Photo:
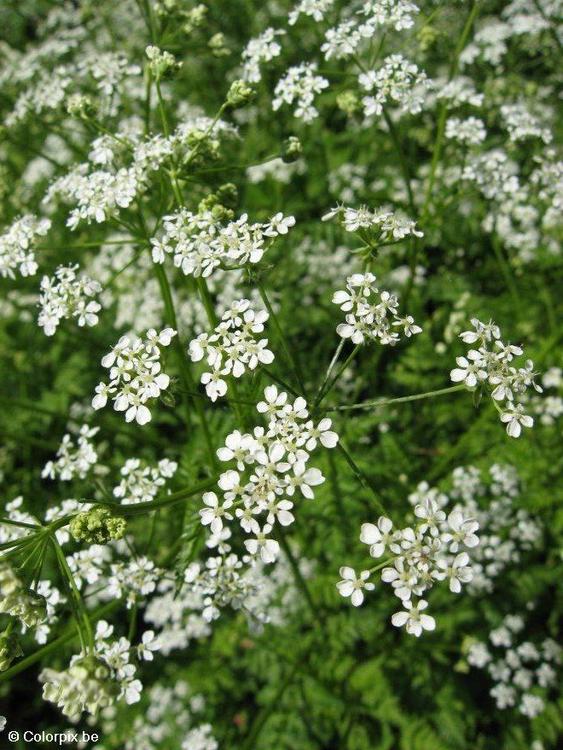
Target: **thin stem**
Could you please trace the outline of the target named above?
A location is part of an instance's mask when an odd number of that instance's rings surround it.
[[[93,653],[95,648],[93,633],[89,617],[75,582],[74,577],[69,567],[62,549],[54,534],[51,538],[51,543],[54,549],[59,565],[59,567],[67,583],[71,600],[74,606],[77,623],[77,627],[84,651],[89,650]],[[80,621],[85,629],[86,637],[84,641]]]
[[[467,390],[464,384],[457,385],[422,393],[389,399],[382,399],[354,404],[328,408],[324,410],[328,412],[337,411],[343,411],[375,408],[397,403],[402,403],[420,400],[437,396],[446,395],[463,390]]]
[[[318,407],[320,404],[332,389],[340,377],[350,364],[353,360],[357,354],[359,350],[361,345],[357,344],[354,348],[350,354],[347,358],[342,366],[329,384],[321,395],[317,398],[314,406]]]
[[[178,491],[167,496],[159,500],[158,499],[129,505],[123,505],[119,507],[119,515],[126,517],[131,517],[140,515],[173,505],[184,500],[201,493],[214,487],[219,477],[215,476],[193,487]]]
[[[345,339],[341,338],[341,339],[334,354],[328,367],[322,382],[317,392],[316,399],[320,398],[333,370],[335,365],[338,360],[344,345]]]
[[[319,614],[318,609],[313,600],[307,584],[302,574],[297,561],[292,552],[282,527],[278,527],[277,536],[281,547],[290,565],[296,584],[302,593],[313,617],[313,621],[317,624]]]
[[[337,448],[343,456],[361,485],[368,490],[369,490],[376,502],[379,511],[385,515],[386,511],[375,488],[372,486],[371,482],[365,473],[361,470],[343,444],[341,439],[337,444]]]
[[[295,375],[297,381],[305,398],[307,399],[306,390],[301,372],[296,360],[292,355],[290,351],[282,328],[272,306],[264,286],[261,282],[257,282],[257,286],[261,297],[264,303],[274,326],[278,334],[282,348],[289,363]]]
[[[432,197],[436,174],[437,167],[440,160],[442,150],[448,106],[446,100],[442,105],[439,115],[435,140],[433,151],[429,178],[425,195],[425,199],[421,213],[422,220],[427,218],[427,213]],[[478,0],[474,0],[470,11],[461,35],[458,41],[450,67],[448,78],[448,82],[452,80],[456,75],[459,67],[459,57],[466,43],[477,15],[479,8],[479,4]]]

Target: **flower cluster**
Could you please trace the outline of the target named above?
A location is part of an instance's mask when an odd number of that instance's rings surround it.
[[[137,337],[131,339],[127,336],[122,336],[109,353],[102,358],[101,364],[110,370],[110,383],[101,382],[96,388],[92,406],[96,410],[104,407],[111,395],[115,410],[125,412],[125,418],[127,422],[135,421],[142,426],[151,420],[151,414],[146,404],[149,399],[156,398],[169,386],[170,377],[161,371],[160,354],[160,347],[168,346],[176,333],[172,328],[165,328],[159,334],[153,329],[149,329],[144,340]]]
[[[345,566],[340,569],[342,580],[336,585],[342,596],[350,596],[353,605],[358,606],[364,601],[363,590],[372,590],[375,586],[368,581],[371,573],[382,568],[381,579],[392,586],[394,593],[402,602],[404,609],[394,614],[391,621],[397,627],[405,626],[408,633],[419,637],[423,630],[435,630],[435,619],[424,612],[428,605],[426,600],[421,598],[436,582],[448,580],[450,592],[459,593],[463,584],[470,582],[473,576],[469,555],[466,550],[475,548],[479,542],[476,532],[479,526],[476,520],[466,516],[459,510],[452,511],[447,518],[436,500],[428,497],[422,502],[416,505],[414,511],[418,520],[417,526],[394,530],[390,519],[384,516],[380,517],[376,524],[364,523],[361,528],[360,541],[369,546],[370,555],[375,559],[388,555],[383,562],[368,570],[363,570],[358,577],[352,568]]]
[[[127,460],[120,470],[121,482],[113,488],[113,495],[121,500],[122,504],[133,504],[152,501],[166,484],[166,480],[173,477],[178,467],[176,462],[165,459],[160,460],[156,466],[151,466],[136,457]]]
[[[456,383],[462,383],[470,390],[487,385],[496,408],[499,412],[501,422],[506,424],[506,431],[509,436],[516,438],[520,436],[522,427],[532,427],[534,422],[532,417],[525,414],[523,404],[516,401],[530,386],[538,392],[542,391],[541,387],[534,382],[533,361],[526,360],[525,366],[518,368],[511,364],[514,358],[523,354],[522,347],[503,343],[499,327],[492,322],[484,323],[473,317],[471,321],[474,330],[462,332],[459,337],[467,344],[477,344],[478,348],[469,350],[466,356],[456,357],[457,367],[450,372],[450,379]],[[505,405],[502,409],[497,403],[505,401]]]
[[[225,379],[229,377],[240,378],[247,369],[253,370],[260,364],[270,364],[275,357],[268,347],[268,339],[264,338],[257,340],[256,335],[264,332],[264,324],[269,318],[267,311],[257,312],[250,307],[251,303],[246,298],[233,302],[230,308],[222,315],[220,323],[216,326],[212,334],[203,333],[189,343],[189,355],[192,361],[197,362],[205,358],[212,371],[203,373],[200,380],[205,386],[207,394],[212,401],[216,401],[218,397],[226,395],[227,383]]]
[[[414,24],[413,16],[419,12],[418,6],[408,0],[365,0],[359,10],[352,17],[348,13],[345,18],[338,26],[330,28],[326,33],[325,40],[321,47],[326,60],[345,58],[355,54],[363,43],[373,38],[378,32],[390,30],[401,31],[411,28]]]
[[[195,214],[183,208],[177,213],[163,217],[164,230],[161,237],[152,239],[152,255],[154,263],[163,263],[166,253],[173,256],[175,266],[179,267],[187,275],[208,277],[221,263],[243,265],[247,263],[255,264],[261,260],[270,242],[280,235],[284,235],[295,223],[293,216],[285,217],[279,212],[269,222],[249,224],[247,214],[243,215],[237,220],[224,225],[212,211],[205,211]]]
[[[136,678],[136,667],[129,661],[132,653],[131,644],[124,636],[114,641],[109,640],[113,633],[113,627],[101,619],[97,625],[96,631],[95,648],[93,653],[83,653],[73,656],[67,669],[62,672],[47,668],[40,673],[39,679],[43,684],[43,695],[44,699],[56,704],[65,716],[74,721],[79,719],[84,711],[95,716],[102,710],[123,699],[129,705],[139,701],[143,684]],[[156,644],[152,644],[152,650],[156,649]]]
[[[314,498],[314,487],[322,483],[324,478],[319,470],[308,466],[310,454],[319,443],[330,449],[338,443],[338,435],[331,430],[331,419],[323,419],[316,425],[309,417],[306,401],[300,396],[293,403],[289,402],[287,393],[278,391],[277,386],[268,386],[264,392],[264,401],[258,402],[257,411],[269,418],[267,429],[257,426],[252,434],[231,433],[218,453],[220,461],[234,461],[238,470],[231,469],[221,475],[218,484],[222,492],[222,499],[213,492],[204,493],[203,500],[205,507],[200,511],[202,524],[209,526],[212,534],[220,534],[226,521],[237,520],[242,530],[248,537],[243,544],[251,557],[260,557],[264,563],[274,562],[279,552],[279,544],[273,534],[274,525],[289,526],[294,520],[292,499],[296,492],[307,498]]]
[[[107,582],[107,593],[112,598],[124,598],[128,609],[132,607],[141,599],[155,591],[157,583],[165,572],[157,567],[154,562],[145,556],[140,557],[123,562],[112,563],[110,570],[110,575]]]
[[[70,481],[75,478],[84,479],[92,468],[97,464],[98,456],[94,444],[89,440],[98,433],[99,429],[85,424],[80,427],[76,442],[69,433],[64,435],[54,461],[47,462],[41,474],[42,478],[57,479],[64,481]]]
[[[481,119],[474,117],[470,117],[463,119],[455,117],[450,117],[446,122],[445,137],[467,146],[474,146],[478,145],[484,141],[487,135],[485,125]]]
[[[347,279],[346,289],[334,293],[332,302],[338,305],[346,314],[346,322],[337,326],[337,333],[344,339],[349,338],[356,345],[377,341],[385,345],[393,345],[399,341],[400,333],[391,327],[399,327],[407,338],[422,331],[411,316],[398,317],[398,298],[386,290],[381,292],[375,285],[376,278],[372,273],[354,274]]]
[[[35,259],[34,246],[37,237],[45,236],[51,227],[51,221],[47,219],[41,219],[29,214],[15,221],[0,237],[0,276],[4,278],[15,278],[15,272],[16,268],[22,276],[30,276],[35,274],[37,270],[37,264]]]
[[[251,39],[243,51],[242,56],[242,78],[252,83],[258,83],[261,79],[260,64],[263,62],[269,62],[274,58],[279,56],[281,52],[281,46],[276,38],[286,33],[282,30],[275,30],[269,27],[256,38]]]
[[[164,741],[171,744],[181,738],[181,750],[218,750],[218,744],[212,737],[210,725],[199,723],[199,715],[206,709],[206,701],[202,694],[194,692],[184,680],[178,680],[170,687],[157,683],[150,687],[145,694],[148,699],[148,705],[141,715],[137,715],[133,721],[133,735],[125,740],[124,750],[157,750]],[[104,735],[108,735],[113,722],[104,722]]]
[[[62,319],[76,318],[79,326],[95,326],[98,322],[98,314],[102,306],[93,297],[102,291],[101,285],[96,281],[86,276],[79,277],[77,273],[79,265],[59,266],[55,272],[54,278],[44,276],[41,282],[41,291],[39,302],[41,308],[38,319],[39,326],[43,328],[46,335],[53,336]]]
[[[467,653],[467,661],[471,666],[486,670],[495,684],[490,690],[490,694],[495,700],[497,707],[502,710],[517,706],[520,713],[532,719],[543,711],[548,690],[557,685],[557,668],[561,661],[561,647],[549,637],[538,645],[528,640],[520,640],[517,635],[524,630],[525,624],[520,615],[507,615],[499,626],[489,633],[490,646],[483,642],[475,641],[470,644]],[[491,646],[495,649],[492,653]]]
[[[320,93],[329,86],[328,80],[316,74],[317,68],[316,63],[303,63],[290,68],[282,79],[278,81],[274,90],[274,98],[272,104],[273,110],[276,111],[284,104],[292,105],[295,101],[295,108],[294,115],[306,122],[310,122],[318,116],[318,112],[313,103],[316,94]]]
[[[374,115],[378,116],[382,114],[385,106],[396,105],[400,114],[417,114],[421,112],[424,104],[426,92],[431,88],[431,83],[424,72],[399,54],[387,56],[378,70],[371,70],[360,74],[358,80],[361,87],[368,93],[362,100],[366,117]]]
[[[415,227],[417,222],[384,209],[370,209],[366,206],[362,206],[358,209],[344,206],[338,206],[323,216],[323,222],[338,216],[342,225],[347,232],[355,232],[368,230],[373,236],[374,245],[380,246],[393,243],[410,236],[415,237],[422,237],[423,233]]]
[[[435,502],[442,509],[449,505],[452,510],[460,511],[464,516],[473,518],[479,523],[479,544],[471,553],[473,576],[467,588],[470,593],[493,592],[495,581],[508,566],[520,563],[524,554],[537,546],[542,534],[542,526],[523,508],[517,506],[520,495],[519,477],[514,466],[494,464],[489,468],[489,477],[474,466],[457,467],[451,474],[451,489],[446,493],[431,487],[425,482],[419,484],[416,491],[408,497],[413,506],[428,501]]]
[[[302,14],[311,18],[315,21],[318,22],[322,21],[326,13],[331,9],[334,4],[335,0],[299,0],[291,12],[289,13],[288,20],[289,25],[294,25]]]

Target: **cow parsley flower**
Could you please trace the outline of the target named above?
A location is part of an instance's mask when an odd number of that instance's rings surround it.
[[[358,577],[353,568],[346,566],[342,566],[339,571],[342,580],[336,585],[341,596],[346,597],[350,597],[353,606],[360,606],[364,600],[364,596],[363,589],[370,592],[376,586],[368,581],[370,573],[368,570],[361,571]]]
[[[35,259],[34,246],[38,237],[45,236],[51,227],[51,221],[47,219],[38,219],[35,215],[28,214],[17,220],[0,236],[0,277],[14,278],[16,268],[22,276],[30,276],[35,274],[38,266]]]
[[[337,206],[322,217],[323,222],[337,217],[346,231],[355,232],[368,230],[373,240],[373,244],[379,246],[393,243],[406,237],[424,237],[423,232],[416,228],[416,222],[408,218],[383,209],[371,209],[366,206],[362,206],[358,209],[345,206]]]
[[[334,293],[332,300],[334,304],[338,304],[346,314],[345,322],[337,326],[337,333],[344,339],[349,338],[356,345],[377,341],[384,345],[394,345],[399,341],[401,331],[392,330],[398,327],[407,338],[420,333],[422,329],[416,324],[411,316],[403,318],[398,315],[398,298],[389,292],[379,290],[375,285],[376,277],[370,273],[354,274],[347,279],[346,289]]]
[[[177,213],[163,217],[163,232],[160,237],[151,239],[153,262],[163,264],[166,254],[172,255],[175,266],[180,268],[185,275],[209,277],[215,269],[224,264],[256,264],[263,258],[264,254],[278,236],[287,233],[289,227],[295,225],[295,219],[278,214],[268,222],[248,224],[248,215],[244,214],[237,220],[224,224],[210,211],[205,211],[195,214],[183,208]]]
[[[58,479],[62,481],[70,481],[75,478],[84,479],[98,461],[98,455],[94,445],[90,440],[100,429],[83,424],[80,429],[76,440],[69,434],[64,435],[54,461],[48,461],[41,473],[42,478]]]
[[[294,116],[307,122],[314,120],[318,115],[318,111],[313,104],[315,95],[320,93],[329,86],[328,80],[316,74],[317,68],[316,63],[303,63],[289,68],[284,77],[279,80],[274,90],[274,98],[272,104],[273,110],[277,111],[284,103],[291,105],[295,102]]]
[[[524,353],[521,347],[503,343],[500,337],[500,329],[492,322],[486,324],[475,318],[471,320],[474,330],[463,331],[459,336],[466,344],[479,344],[478,348],[468,350],[467,357],[456,357],[457,367],[450,372],[452,382],[465,384],[469,389],[486,388],[499,412],[500,419],[506,426],[507,434],[512,437],[520,437],[522,427],[532,427],[534,422],[532,417],[524,413],[524,405],[516,400],[530,387],[541,393],[542,389],[534,380],[533,364],[532,360],[526,360],[524,367],[515,367],[511,362]],[[497,403],[505,401],[505,405],[502,409]]]
[[[250,306],[250,300],[242,299],[232,303],[231,307],[223,314],[220,322],[209,336],[205,332],[189,343],[189,355],[194,363],[205,358],[208,365],[212,368],[212,372],[203,373],[201,380],[205,385],[208,396],[213,401],[227,393],[227,383],[225,379],[229,377],[240,378],[247,369],[253,370],[260,364],[270,364],[275,357],[267,347],[269,341],[265,338],[259,339],[255,336],[264,332],[264,324],[268,319],[268,313],[264,311],[255,312]]]
[[[481,119],[474,117],[469,117],[465,119],[461,119],[456,117],[449,117],[446,122],[445,136],[449,139],[454,140],[463,145],[474,146],[478,145],[484,141],[487,135],[484,123]]]
[[[79,327],[97,325],[101,305],[93,298],[102,291],[101,284],[87,276],[77,276],[78,264],[68,266],[59,266],[55,272],[54,278],[44,276],[41,282],[41,291],[39,302],[41,309],[38,319],[39,326],[43,328],[46,335],[53,336],[62,319],[76,318]]]
[[[176,333],[173,329],[167,328],[158,333],[153,329],[149,329],[144,339],[136,337],[131,339],[127,336],[122,336],[109,353],[102,358],[101,365],[110,370],[110,379],[108,383],[101,382],[95,389],[96,394],[92,401],[92,407],[97,410],[105,406],[110,396],[113,401],[115,410],[125,412],[125,418],[127,422],[135,421],[142,426],[151,420],[151,414],[146,404],[148,400],[156,398],[169,386],[170,377],[161,371],[160,354],[160,347],[168,346]]]
[[[251,83],[259,83],[261,79],[260,63],[269,62],[274,58],[279,56],[281,52],[281,46],[276,38],[283,35],[287,32],[280,29],[274,29],[269,27],[259,36],[249,41],[242,54],[242,78]]]
[[[406,632],[419,638],[424,630],[430,631],[434,630],[436,625],[435,620],[432,616],[425,614],[424,611],[427,608],[428,604],[425,600],[421,599],[414,605],[409,599],[403,602],[405,609],[396,613],[392,617],[392,624],[397,627],[405,626]]]
[[[325,14],[331,9],[334,4],[335,0],[299,0],[288,16],[288,21],[289,25],[294,25],[297,21],[300,15],[305,15],[320,23],[324,18]]]
[[[486,670],[494,684],[489,691],[499,709],[504,710],[516,707],[520,713],[531,720],[545,709],[545,691],[557,685],[558,667],[561,662],[561,647],[549,638],[540,643],[522,640],[522,633],[525,627],[523,619],[517,615],[507,615],[498,627],[489,633],[489,638],[492,648],[480,641],[472,642],[467,651],[467,660],[470,665],[478,669]]]
[[[471,583],[473,576],[470,556],[466,550],[472,551],[480,541],[475,532],[480,526],[475,519],[467,516],[458,508],[454,509],[447,518],[436,499],[436,494],[426,488],[416,493],[415,518],[419,520],[416,526],[394,529],[390,518],[381,516],[376,523],[365,523],[361,525],[360,541],[369,546],[370,557],[376,558],[385,557],[382,564],[364,572],[366,581],[372,571],[381,569],[381,580],[391,585],[393,592],[403,603],[404,610],[393,614],[392,623],[398,627],[405,625],[408,633],[419,637],[423,630],[434,630],[435,619],[421,612],[427,608],[427,602],[421,598],[435,583],[447,580],[451,593],[459,594],[463,585]],[[352,592],[350,585],[357,579],[352,568],[341,568],[341,576],[349,581],[343,589],[344,580],[336,585],[344,597]],[[357,604],[363,602],[363,592],[356,596]],[[361,583],[355,583],[356,588],[362,588]],[[349,571],[345,577],[342,570]]]
[[[432,83],[422,70],[399,54],[394,54],[387,57],[380,68],[361,73],[358,78],[359,84],[368,94],[362,98],[366,118],[373,115],[380,116],[387,105],[393,105],[397,107],[400,114],[417,114],[421,112],[424,105],[426,92],[432,87]]]
[[[120,499],[122,504],[133,504],[152,501],[165,485],[167,480],[173,477],[178,467],[177,463],[164,458],[154,466],[150,465],[138,458],[133,458],[127,460],[120,470],[121,480],[119,484],[113,488],[113,496]]]

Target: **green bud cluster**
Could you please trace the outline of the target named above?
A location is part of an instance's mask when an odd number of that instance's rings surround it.
[[[354,91],[345,91],[338,95],[336,99],[337,107],[348,115],[352,115],[360,106],[359,98]]]
[[[219,155],[220,144],[218,140],[204,131],[199,129],[193,129],[187,134],[186,141],[187,145],[192,153],[195,151],[195,156],[188,155],[190,163],[197,165],[204,164],[209,161],[216,160]]]
[[[208,46],[215,57],[220,57],[225,56],[230,54],[230,50],[227,46],[225,42],[225,37],[223,33],[219,32],[212,36],[208,43]]]
[[[0,566],[0,613],[11,615],[22,622],[28,628],[34,627],[46,618],[46,601],[43,597],[25,586],[15,573],[9,564],[2,562]]]
[[[87,118],[95,113],[95,107],[90,97],[79,94],[74,94],[69,97],[66,105],[67,111],[71,116],[81,118]]]
[[[109,509],[101,507],[97,507],[79,514],[73,518],[69,525],[70,533],[76,541],[84,541],[91,544],[104,544],[112,540],[117,540],[122,538],[124,534],[126,526],[126,520],[122,517],[113,515]]]
[[[13,661],[15,659],[23,655],[23,651],[21,648],[17,634],[7,630],[4,633],[0,634],[0,672],[8,669]]]
[[[245,80],[237,79],[232,83],[227,95],[226,104],[234,109],[243,107],[253,99],[255,95],[255,91]]]
[[[294,136],[291,136],[285,140],[282,146],[281,157],[285,163],[291,163],[296,161],[302,155],[302,145],[298,138]]]

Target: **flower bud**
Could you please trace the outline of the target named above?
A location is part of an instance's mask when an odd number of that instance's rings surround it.
[[[291,163],[298,160],[302,153],[302,145],[298,138],[294,136],[287,138],[282,145],[281,159],[286,163]]]
[[[123,517],[114,516],[108,508],[97,507],[79,514],[73,518],[69,525],[70,533],[76,541],[84,541],[91,544],[104,544],[112,540],[117,540],[123,537],[127,523]]]
[[[17,634],[13,632],[6,631],[0,635],[0,671],[4,671],[8,669],[14,659],[23,655]]]
[[[247,104],[254,98],[255,92],[253,88],[245,81],[238,79],[232,83],[226,98],[226,104],[234,109],[243,107]]]

